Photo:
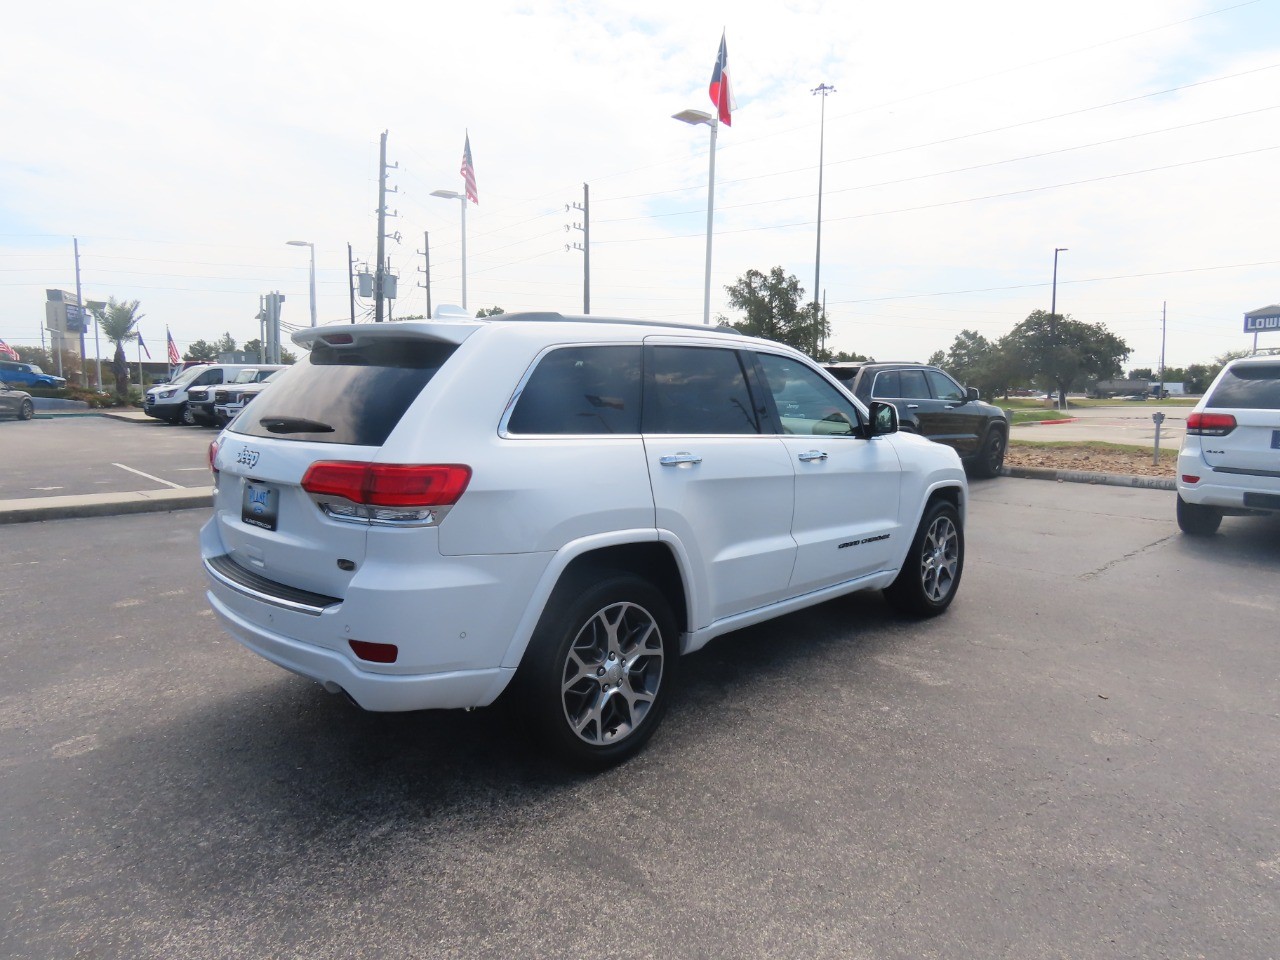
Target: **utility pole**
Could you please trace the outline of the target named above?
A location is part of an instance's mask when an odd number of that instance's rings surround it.
[[[577,210],[583,213],[583,221],[579,223],[573,223],[571,227],[583,233],[583,243],[574,242],[571,246],[566,244],[566,250],[575,249],[584,253],[584,315],[590,315],[590,242],[589,185],[584,182],[583,187],[583,203],[566,204],[566,212]],[[566,225],[566,231],[571,229],[570,225]]]
[[[1162,327],[1161,348],[1160,371],[1160,391],[1157,399],[1164,399],[1165,387],[1165,357],[1166,335],[1167,313],[1167,301],[1162,302]]]
[[[85,315],[81,290],[80,263],[78,249],[78,238],[73,237],[73,244],[75,263],[76,293],[80,345],[81,367],[81,384],[86,387],[88,383],[85,336]],[[101,385],[100,380],[100,366],[99,369],[99,390]]]
[[[351,324],[355,324],[355,293],[353,267],[353,253],[351,244],[348,243],[349,300],[350,306],[350,320]]]
[[[814,303],[815,314],[814,343],[816,353],[822,323],[822,314],[818,298],[819,292],[822,210],[825,130],[825,100],[828,94],[836,92],[834,86],[828,85],[824,82],[810,92],[815,95],[820,95],[822,99],[820,126],[820,151],[817,220],[815,264]]]
[[[425,270],[419,267],[419,272],[424,273],[425,282],[418,285],[425,288],[426,294],[426,317],[429,321],[432,316],[431,293],[430,261],[429,248],[429,232],[424,230],[424,247],[422,251],[418,251],[418,254],[424,257],[425,263]]]
[[[384,131],[380,137],[379,203],[378,208],[377,261],[374,281],[375,309],[375,322],[383,322],[383,303],[386,273],[385,244],[385,236],[386,218],[398,216],[398,211],[389,214],[386,209],[386,194],[398,192],[397,188],[388,189],[386,182],[389,167],[386,160],[386,151],[388,131]],[[389,168],[398,169],[398,162]]]

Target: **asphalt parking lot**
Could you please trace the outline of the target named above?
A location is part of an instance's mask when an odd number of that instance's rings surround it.
[[[83,416],[20,421],[0,420],[0,446],[3,450],[3,467],[0,471],[0,500],[53,496],[97,494],[207,486],[210,482],[207,455],[209,443],[218,433],[212,429],[178,426],[151,419],[127,422],[96,416]]]
[[[519,718],[502,710],[370,716],[253,656],[218,631],[202,599],[195,536],[204,511],[22,524],[5,528],[0,570],[0,770],[0,955],[19,957],[1012,957],[1275,957],[1280,888],[1277,602],[1280,525],[1230,517],[1212,540],[1181,537],[1167,492],[1003,479],[973,484],[967,567],[958,600],[946,617],[920,624],[895,618],[877,595],[854,596],[722,638],[686,660],[683,686],[660,734],[633,763],[591,779],[548,766],[526,748]]]

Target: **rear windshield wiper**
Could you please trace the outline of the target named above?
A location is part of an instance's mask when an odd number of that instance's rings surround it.
[[[300,433],[332,433],[335,428],[331,425],[317,421],[304,418],[283,416],[261,417],[258,422],[269,432],[277,434]]]

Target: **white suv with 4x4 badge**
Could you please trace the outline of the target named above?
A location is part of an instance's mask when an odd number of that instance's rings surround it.
[[[294,335],[310,352],[214,441],[215,508],[200,537],[210,602],[225,628],[251,650],[374,711],[487,706],[510,687],[544,741],[575,762],[597,766],[629,756],[649,738],[665,709],[680,657],[731,631],[857,590],[881,588],[896,607],[915,616],[942,613],[955,597],[964,563],[965,476],[955,450],[898,432],[892,405],[856,401],[810,359],[784,346],[722,329],[543,314],[511,314],[485,319],[321,327]]]

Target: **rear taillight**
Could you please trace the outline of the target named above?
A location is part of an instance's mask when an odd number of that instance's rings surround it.
[[[396,662],[398,655],[398,647],[392,644],[355,640],[348,640],[349,644],[356,656],[365,661],[390,664]]]
[[[1188,416],[1186,426],[1186,432],[1191,435],[1206,436],[1224,436],[1233,431],[1237,424],[1235,417],[1229,414],[1207,413],[1196,412]]]
[[[217,454],[220,446],[219,440],[215,439],[210,444],[208,450],[208,461],[215,483],[219,476],[219,471],[216,465]]]
[[[424,465],[378,464],[343,461],[320,461],[311,465],[302,479],[302,486],[328,514],[336,519],[356,521],[422,525],[438,523],[463,494],[471,478],[471,469],[466,465],[448,464]]]

